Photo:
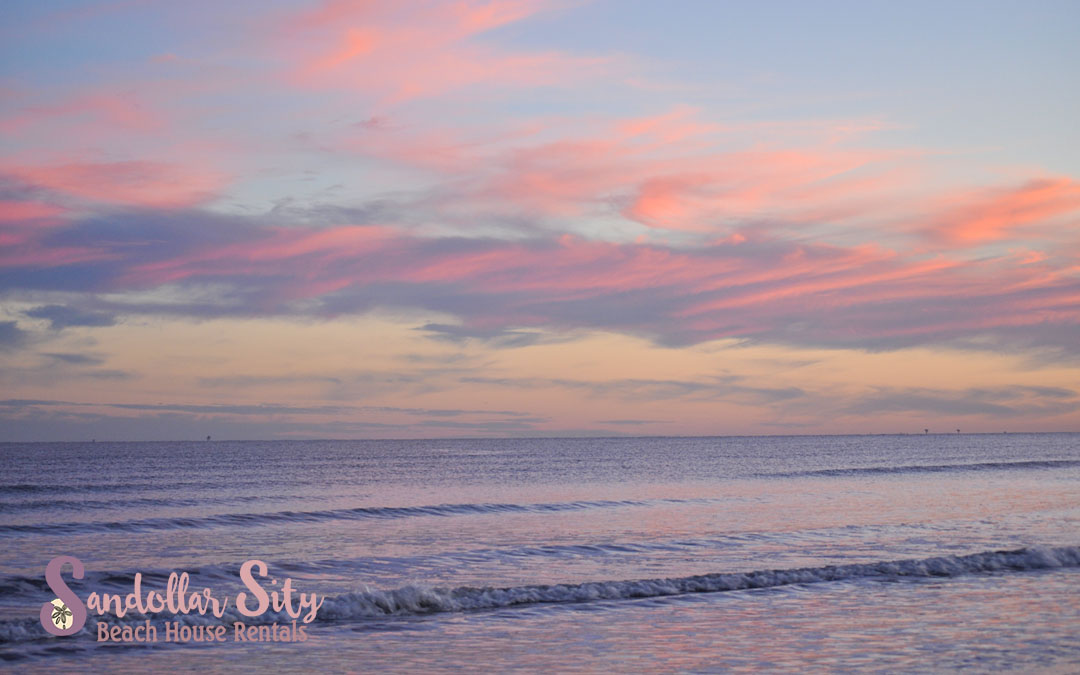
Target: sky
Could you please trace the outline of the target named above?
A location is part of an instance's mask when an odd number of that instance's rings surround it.
[[[1080,40],[1080,5],[1072,0],[888,2],[556,0],[237,0],[229,2],[14,0],[0,4],[0,441],[466,437],[1080,431]]]

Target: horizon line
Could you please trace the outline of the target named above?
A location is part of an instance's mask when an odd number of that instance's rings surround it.
[[[564,436],[475,436],[441,437],[375,438],[251,438],[126,440],[98,439],[94,438],[82,440],[0,440],[0,445],[25,444],[85,444],[108,443],[227,443],[299,442],[303,443],[322,442],[461,441],[538,440],[604,440],[661,439],[711,439],[818,437],[901,436],[940,436],[1027,435],[1080,434],[1080,430],[1058,431],[1003,431],[997,432],[978,431],[972,432],[891,432],[774,434],[688,435],[630,435]]]

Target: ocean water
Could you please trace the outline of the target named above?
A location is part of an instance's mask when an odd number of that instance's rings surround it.
[[[0,666],[25,672],[269,671],[466,672],[723,672],[950,671],[1080,672],[1080,434],[483,440],[0,444]],[[284,611],[249,619],[230,607],[222,619],[194,614],[150,616],[160,641],[147,644],[99,642],[96,624],[143,626],[146,616],[90,616],[82,632],[64,638],[46,634],[36,615],[53,596],[43,579],[46,564],[60,554],[77,557],[87,568],[82,581],[63,576],[76,595],[131,593],[136,572],[144,589],[164,590],[171,572],[190,574],[190,588],[235,598],[242,563],[255,558],[268,564],[267,591],[285,584],[324,600],[303,641],[236,641],[234,623],[292,625]],[[218,643],[164,641],[167,621],[190,627],[226,625],[228,640]]]

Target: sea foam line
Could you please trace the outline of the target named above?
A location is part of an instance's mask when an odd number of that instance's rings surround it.
[[[942,473],[964,471],[1053,469],[1080,467],[1080,460],[1027,460],[1023,461],[994,461],[990,462],[884,466],[837,468],[758,474],[763,477],[809,477],[822,476],[826,477],[915,473]]]
[[[490,610],[529,605],[575,603],[650,598],[700,593],[712,593],[861,579],[933,578],[982,573],[1016,572],[1080,567],[1080,546],[1038,547],[950,556],[793,569],[711,574],[675,578],[592,582],[576,584],[530,585],[499,588],[460,587],[449,589],[421,586],[410,586],[389,590],[365,590],[326,598],[317,616],[317,622],[335,622],[464,611]],[[269,612],[255,619],[241,616],[231,607],[221,619],[194,615],[180,615],[172,619],[186,625],[227,623],[241,621],[249,625],[291,621],[284,613]],[[47,637],[35,620],[0,621],[0,643],[39,639]],[[129,615],[120,621],[113,619],[112,624],[141,623],[145,617]],[[96,618],[91,617],[81,633],[89,633]]]
[[[603,600],[637,599],[697,593],[711,593],[868,578],[931,577],[951,577],[975,573],[1038,570],[1080,566],[1080,547],[1040,548],[992,551],[966,555],[781,570],[765,570],[742,573],[717,573],[676,578],[589,582],[578,584],[532,585],[503,588],[460,587],[450,590],[412,586],[386,591],[366,591],[328,598],[319,613],[320,619],[349,619],[404,614],[424,614],[442,612],[504,608],[519,605],[589,602]]]

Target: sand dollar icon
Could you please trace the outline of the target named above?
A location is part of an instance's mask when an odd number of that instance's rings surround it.
[[[73,618],[71,610],[58,598],[51,600],[51,602],[54,607],[52,614],[52,621],[59,629],[66,630],[73,624]]]

